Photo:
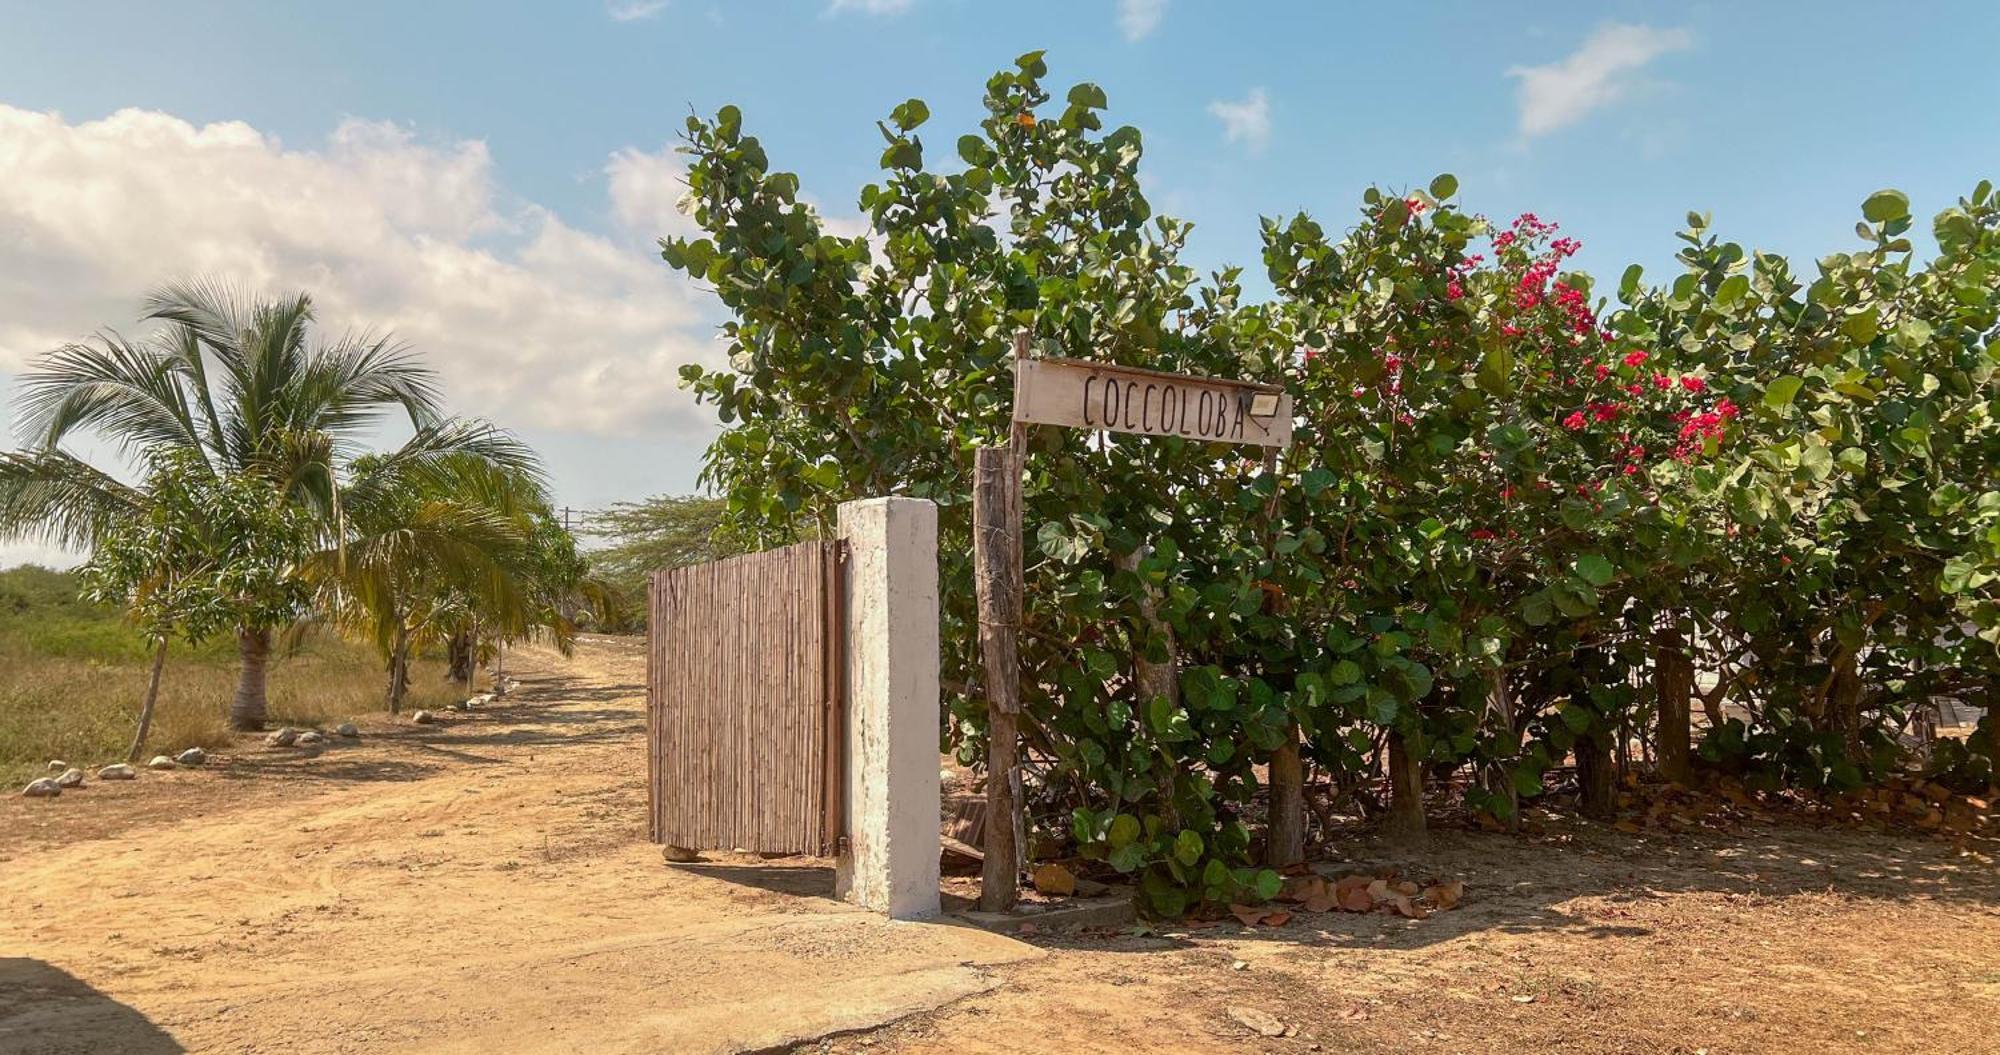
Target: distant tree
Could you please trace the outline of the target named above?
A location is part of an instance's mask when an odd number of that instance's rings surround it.
[[[165,449],[187,452],[186,464],[220,480],[238,474],[270,481],[290,503],[313,514],[325,539],[341,535],[340,466],[359,438],[393,410],[406,415],[415,435],[383,459],[410,467],[466,455],[509,467],[527,464],[528,450],[488,424],[444,416],[434,374],[388,337],[364,334],[321,345],[312,339],[313,303],[304,293],[256,302],[224,287],[197,283],[164,287],[149,298],[143,320],[167,324],[145,340],[129,340],[114,332],[58,348],[19,378],[17,405],[28,448],[0,454],[0,537],[34,537],[80,547],[92,545],[151,504],[146,485],[132,486],[60,449],[80,432],[95,432],[124,454],[153,457]],[[266,711],[266,671],[275,624],[249,621],[235,627],[243,665],[229,720],[238,729],[261,729]]]
[[[192,645],[230,627],[274,625],[296,619],[310,597],[296,570],[311,548],[316,532],[310,513],[288,500],[274,482],[252,473],[212,474],[193,452],[178,448],[163,448],[154,459],[148,478],[149,504],[143,513],[116,521],[98,537],[91,560],[80,572],[85,598],[123,605],[154,649],[153,663],[128,761],[139,759],[149,734],[168,645],[176,637]]]
[[[590,563],[596,575],[617,588],[622,597],[632,604],[642,603],[652,571],[692,565],[745,552],[744,540],[724,527],[725,499],[692,495],[659,495],[642,501],[615,503],[601,515],[601,523],[591,533],[612,543],[590,554]]]
[[[477,457],[448,458],[414,467],[372,455],[356,460],[343,490],[346,536],[313,557],[313,578],[323,586],[323,605],[348,632],[371,640],[383,654],[388,672],[387,703],[396,712],[408,687],[409,664],[414,648],[435,647],[447,656],[447,676],[469,684],[475,664],[490,650],[509,642],[541,637],[566,653],[574,641],[580,615],[605,611],[611,591],[590,576],[573,536],[556,520],[538,470],[502,467]]]

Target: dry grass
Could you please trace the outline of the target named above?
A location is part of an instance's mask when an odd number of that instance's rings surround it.
[[[123,759],[135,728],[150,669],[150,655],[142,638],[113,611],[77,603],[71,577],[35,569],[0,571],[0,779],[14,785],[41,773],[51,758],[89,767]],[[274,660],[269,681],[270,718],[275,724],[322,725],[385,709],[383,664],[371,649],[321,634],[294,653]],[[224,720],[237,681],[233,641],[214,641],[193,649],[181,645],[170,649],[147,753],[172,753],[190,746],[221,747],[232,740]],[[444,680],[442,662],[421,660],[415,664],[406,708],[437,707],[457,697],[453,684]]]
[[[122,759],[135,728],[149,670],[145,661],[84,659],[40,654],[11,642],[0,642],[0,775],[14,784],[38,774],[52,758],[80,765],[99,765]],[[369,651],[341,641],[323,641],[273,664],[268,688],[272,723],[308,726],[335,723],[353,716],[385,710],[381,664]],[[147,752],[172,753],[190,746],[221,747],[231,740],[224,718],[237,681],[234,667],[209,656],[176,656],[170,650]],[[456,688],[444,680],[441,661],[416,663],[406,708],[436,707],[456,697]]]

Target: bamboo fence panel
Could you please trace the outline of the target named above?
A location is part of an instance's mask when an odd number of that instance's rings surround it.
[[[827,854],[840,834],[843,669],[841,543],[811,542],[704,564],[655,572],[650,585],[648,671],[649,833],[653,841],[693,849],[736,849],[764,853]]]

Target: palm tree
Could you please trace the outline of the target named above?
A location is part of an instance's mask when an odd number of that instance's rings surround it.
[[[149,296],[141,320],[165,325],[144,339],[131,340],[111,331],[54,350],[20,379],[17,403],[25,449],[0,456],[0,537],[35,537],[72,545],[89,545],[120,518],[146,507],[145,485],[132,486],[62,450],[64,442],[87,432],[109,441],[128,462],[164,446],[191,450],[213,474],[254,473],[275,481],[289,499],[314,512],[335,544],[344,536],[341,484],[343,466],[359,452],[360,436],[390,413],[404,416],[415,434],[383,460],[410,470],[464,456],[518,469],[530,465],[528,450],[503,432],[481,422],[450,418],[442,412],[435,374],[391,338],[364,333],[321,344],[312,340],[313,307],[305,293],[257,302],[216,283],[167,285]],[[255,730],[263,725],[273,625],[237,626],[241,663],[239,685],[229,711],[232,727]]]
[[[449,633],[469,607],[512,612],[525,608],[523,585],[512,571],[530,540],[516,508],[524,497],[539,501],[543,488],[532,472],[499,468],[482,459],[459,457],[416,468],[371,455],[355,461],[343,499],[349,534],[338,547],[314,556],[312,575],[322,586],[323,605],[346,631],[371,641],[385,658],[388,674],[386,700],[391,714],[398,711],[408,686],[409,661],[413,647],[446,645]]]

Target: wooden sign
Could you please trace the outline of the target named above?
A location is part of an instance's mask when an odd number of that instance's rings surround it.
[[[1105,430],[1152,436],[1175,436],[1207,442],[1247,443],[1280,448],[1290,445],[1292,432],[1292,397],[1277,385],[1209,378],[1063,358],[1020,359],[1016,363],[1013,421]]]

